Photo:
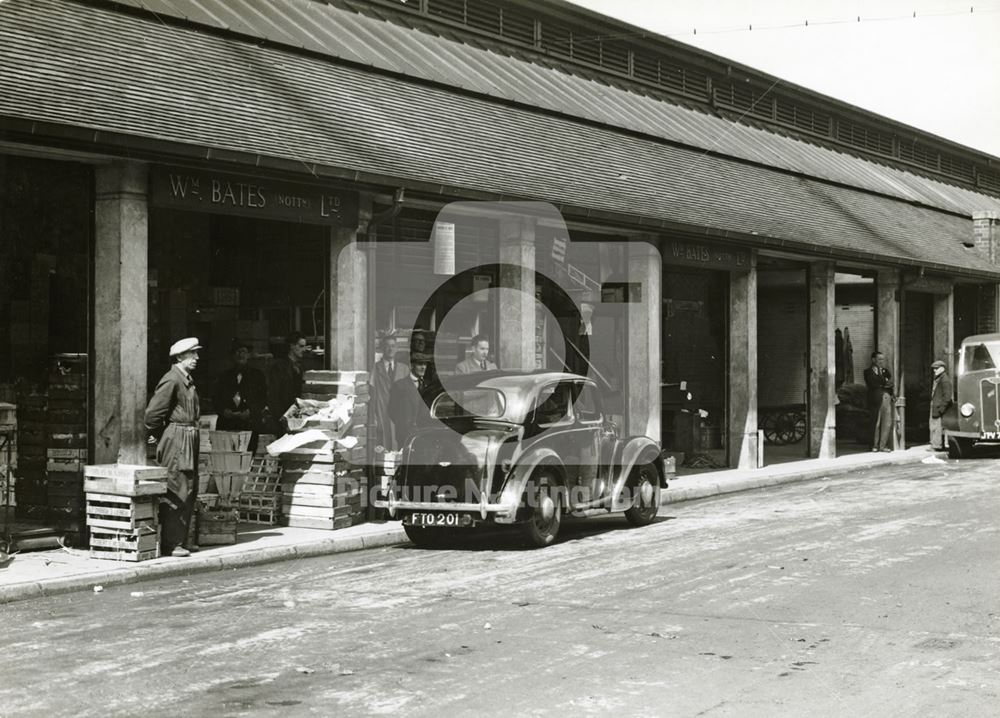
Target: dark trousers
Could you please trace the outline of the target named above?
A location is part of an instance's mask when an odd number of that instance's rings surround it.
[[[192,533],[190,542],[188,537],[191,530],[198,489],[198,471],[179,471],[177,478],[180,484],[186,484],[186,497],[182,500],[178,494],[168,490],[167,494],[160,499],[159,508],[159,518],[161,529],[161,552],[167,556],[176,546],[183,546],[189,548],[197,541],[197,537]]]
[[[887,449],[892,449],[893,440],[892,439],[894,413],[893,400],[890,394],[883,392],[880,404],[870,410],[872,449],[878,450]]]

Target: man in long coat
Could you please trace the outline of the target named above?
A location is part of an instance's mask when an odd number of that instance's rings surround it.
[[[383,446],[386,450],[395,451],[399,446],[388,409],[390,393],[394,383],[410,375],[410,368],[408,364],[397,359],[397,339],[392,336],[386,336],[381,341],[382,358],[374,365],[371,375],[372,396],[371,396],[373,419],[376,429],[375,444]]]
[[[885,357],[881,352],[876,351],[871,354],[872,363],[870,367],[864,370],[864,377],[867,388],[867,394],[872,442],[871,450],[889,452],[892,439],[894,416],[894,383],[889,369],[885,365]]]
[[[947,367],[944,361],[938,359],[932,363],[933,379],[930,404],[929,431],[931,448],[935,450],[942,450],[946,449],[942,424],[942,418],[953,402],[954,391],[952,382],[947,373]]]
[[[190,556],[188,537],[198,490],[198,461],[200,408],[198,395],[191,374],[198,364],[198,338],[185,338],[174,343],[170,349],[171,367],[159,382],[145,412],[145,424],[150,442],[157,444],[156,457],[157,463],[168,470],[168,492],[160,503],[161,547],[163,555]]]

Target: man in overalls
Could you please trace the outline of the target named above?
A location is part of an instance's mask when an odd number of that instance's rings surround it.
[[[160,503],[161,545],[162,554],[181,557],[189,556],[188,536],[198,489],[199,399],[191,373],[197,366],[200,346],[197,338],[184,338],[171,345],[170,356],[173,364],[159,382],[145,412],[145,424],[149,437],[149,442],[157,444],[156,458],[159,465],[169,470],[168,492]]]

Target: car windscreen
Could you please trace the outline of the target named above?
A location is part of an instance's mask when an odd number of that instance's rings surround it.
[[[995,370],[1000,364],[1000,340],[989,342],[984,342],[968,345],[964,348],[963,359],[963,372],[971,372],[989,370]]]
[[[478,388],[463,390],[454,390],[450,392],[443,393],[436,398],[431,409],[431,415],[438,419],[447,419],[465,417],[498,418],[503,415],[506,403],[503,393],[494,389]]]

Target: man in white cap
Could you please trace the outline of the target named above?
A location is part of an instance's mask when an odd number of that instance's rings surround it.
[[[161,547],[163,555],[188,556],[191,548],[188,544],[188,532],[198,491],[199,399],[191,374],[198,362],[200,345],[197,338],[180,339],[171,346],[169,354],[173,364],[159,382],[145,412],[145,424],[149,437],[148,442],[157,444],[156,458],[160,466],[167,468],[169,473],[167,496],[160,503]]]
[[[953,385],[947,373],[947,367],[944,361],[936,360],[931,365],[933,377],[930,406],[929,427],[930,443],[932,450],[938,451],[946,449],[942,424],[942,418],[953,402]]]

